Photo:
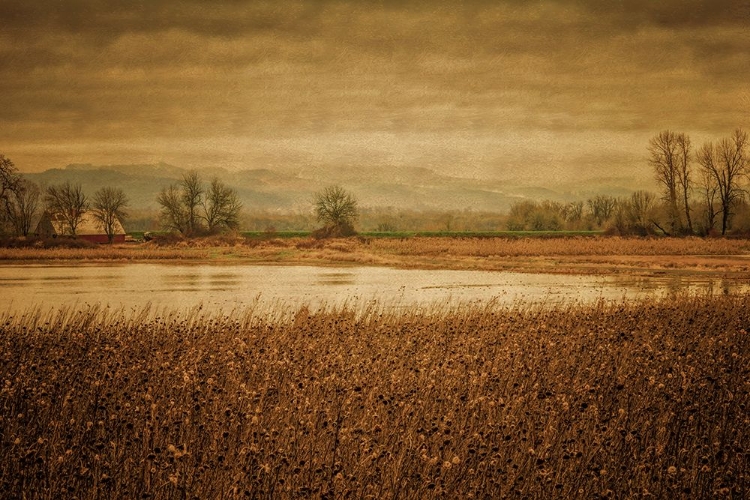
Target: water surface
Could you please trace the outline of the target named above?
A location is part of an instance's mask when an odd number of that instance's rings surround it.
[[[616,300],[660,296],[680,292],[707,293],[734,293],[750,291],[748,283],[697,276],[670,275],[651,277],[568,275],[460,270],[410,270],[375,267],[276,266],[231,264],[113,263],[114,264],[16,265],[0,266],[1,311],[22,311],[34,307],[45,308],[99,304],[117,308],[140,308],[148,304],[158,308],[186,308],[200,305],[211,310],[228,310],[250,306],[265,307],[281,304],[292,308],[305,304],[315,307],[322,305],[363,304],[374,300],[388,306],[409,307],[417,305],[496,301],[502,304],[521,302],[590,302],[602,299]]]

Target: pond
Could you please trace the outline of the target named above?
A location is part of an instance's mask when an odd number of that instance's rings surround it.
[[[678,292],[709,293],[734,293],[750,291],[748,283],[695,276],[667,276],[649,277],[566,275],[460,270],[411,270],[375,267],[336,267],[217,264],[128,263],[124,264],[0,265],[1,313],[16,313],[38,307],[44,310],[63,306],[82,307],[95,304],[116,308],[139,309],[149,304],[153,307],[179,309],[202,305],[204,309],[215,311],[251,307],[295,308],[305,304],[315,309],[323,305],[338,306],[345,303],[358,307],[375,301],[386,307],[411,307],[435,304],[484,303],[492,300],[501,304],[536,303],[592,302],[601,299],[616,300],[660,296]]]

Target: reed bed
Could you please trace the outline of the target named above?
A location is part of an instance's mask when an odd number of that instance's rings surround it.
[[[92,248],[56,248],[52,249],[34,248],[0,248],[0,261],[14,261],[18,260],[31,261],[54,261],[65,260],[88,261],[132,261],[209,259],[211,253],[204,249],[169,247],[113,245],[102,245]]]
[[[617,498],[747,498],[750,493],[750,338],[750,297],[720,297],[682,297],[666,301],[555,307],[457,307],[408,311],[332,309],[315,312],[302,308],[269,320],[250,311],[208,315],[201,310],[124,312],[95,308],[0,317],[0,498]]]
[[[370,238],[349,238],[322,240],[307,238],[263,239],[223,236],[203,239],[169,241],[165,243],[151,242],[142,244],[102,245],[91,248],[0,248],[0,261],[151,261],[155,260],[236,261],[271,263],[381,265],[398,267],[507,269],[532,270],[540,263],[529,259],[568,259],[566,266],[547,266],[547,271],[566,272],[580,272],[589,257],[593,259],[626,256],[640,256],[646,259],[697,256],[697,261],[629,263],[630,267],[637,266],[687,267],[731,265],[746,273],[748,263],[739,259],[718,264],[706,261],[706,257],[734,257],[750,255],[750,240],[683,238],[564,237],[558,238],[460,238],[456,237]],[[624,262],[609,262],[610,267],[627,266]],[[610,272],[605,268],[597,272]]]

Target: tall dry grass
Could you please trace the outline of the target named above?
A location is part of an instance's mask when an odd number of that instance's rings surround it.
[[[420,258],[438,258],[449,261],[465,258],[549,257],[560,256],[687,256],[750,255],[750,240],[683,238],[562,237],[558,238],[472,238],[438,237],[384,238],[348,238],[325,240],[316,240],[308,238],[268,239],[252,239],[239,236],[218,236],[207,238],[154,242],[136,245],[101,245],[91,248],[0,248],[0,260],[114,260],[133,261],[156,260],[203,260],[240,258],[263,261],[322,261],[398,265],[407,264],[418,265],[420,261],[403,259]]]
[[[684,297],[668,301],[551,308],[478,308],[388,312],[372,308],[358,315],[348,309],[311,313],[305,309],[271,320],[239,312],[216,316],[197,310],[181,313],[123,313],[94,308],[81,312],[68,310],[0,319],[0,498],[593,498],[746,498],[750,492],[750,338],[750,297]]]

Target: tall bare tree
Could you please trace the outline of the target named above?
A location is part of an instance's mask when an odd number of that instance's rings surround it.
[[[663,192],[662,199],[666,203],[670,228],[673,233],[679,224],[678,193],[678,172],[680,160],[680,148],[678,142],[678,135],[671,131],[665,130],[653,137],[649,142],[650,162],[654,169],[657,182],[662,185]]]
[[[194,236],[200,231],[200,218],[198,210],[202,203],[204,192],[204,188],[201,180],[196,171],[191,171],[184,175],[181,183],[182,193],[182,202],[185,209],[186,217],[186,236]]]
[[[28,236],[31,230],[33,222],[37,214],[41,195],[41,191],[38,186],[34,183],[25,179],[21,178],[15,185],[6,197],[5,202],[6,213],[10,223],[11,223],[17,236]]]
[[[177,231],[186,236],[188,229],[187,221],[188,215],[182,203],[182,194],[180,188],[174,185],[170,185],[160,191],[157,197],[157,201],[161,207],[161,212],[160,217],[162,226],[168,230]]]
[[[0,199],[4,199],[8,192],[14,189],[14,188],[19,181],[19,176],[16,168],[13,162],[8,158],[1,154],[0,155]]]
[[[199,211],[203,203],[203,198],[205,191],[201,179],[194,170],[185,174],[179,183],[162,189],[157,197],[157,201],[161,207],[161,214],[162,224],[165,228],[178,231],[188,238],[200,234],[202,227],[201,222],[202,216]]]
[[[126,208],[130,202],[121,188],[107,187],[103,187],[94,194],[91,213],[100,223],[111,245],[114,239],[115,233],[118,227],[127,216]]]
[[[691,160],[692,156],[691,147],[691,139],[685,134],[680,132],[676,137],[678,152],[677,161],[677,182],[681,190],[683,208],[685,213],[686,223],[686,228],[689,233],[693,233],[692,219],[690,209],[690,194],[692,190],[692,173]]]
[[[214,177],[211,182],[203,200],[204,216],[207,226],[209,232],[214,232],[223,228],[234,230],[238,229],[239,225],[239,216],[242,206],[235,190],[222,183],[218,178]]]
[[[701,197],[701,204],[703,207],[703,223],[705,227],[705,233],[708,234],[715,228],[717,215],[721,211],[717,207],[718,187],[714,176],[709,170],[701,168],[700,173],[700,181],[699,185]]]
[[[77,228],[89,206],[88,200],[83,192],[80,184],[73,185],[69,181],[60,185],[54,185],[48,186],[44,198],[46,209],[51,215],[55,215],[62,218],[69,234],[74,237],[77,235]]]
[[[19,177],[15,166],[11,160],[0,153],[0,207],[0,231],[4,231],[7,222],[10,222],[10,214],[7,212],[10,195],[17,184]]]
[[[214,232],[222,228],[234,230],[239,228],[239,216],[242,206],[236,191],[226,185],[217,178],[212,179],[207,190],[196,172],[191,171],[183,176],[182,181],[175,185],[162,189],[158,196],[157,201],[161,207],[161,214],[162,224],[165,228],[178,231],[188,237],[194,236],[206,230]]]
[[[722,221],[722,236],[728,230],[733,208],[743,195],[743,191],[739,184],[741,177],[747,173],[748,164],[747,149],[748,134],[741,129],[737,129],[731,137],[722,139],[715,145],[711,142],[706,143],[697,151],[698,161],[702,169],[713,177],[718,191],[719,201],[721,205]]]
[[[654,216],[655,200],[654,194],[644,190],[639,190],[632,193],[629,200],[628,209],[629,219],[633,227],[640,232],[647,232],[652,224],[659,228]]]

